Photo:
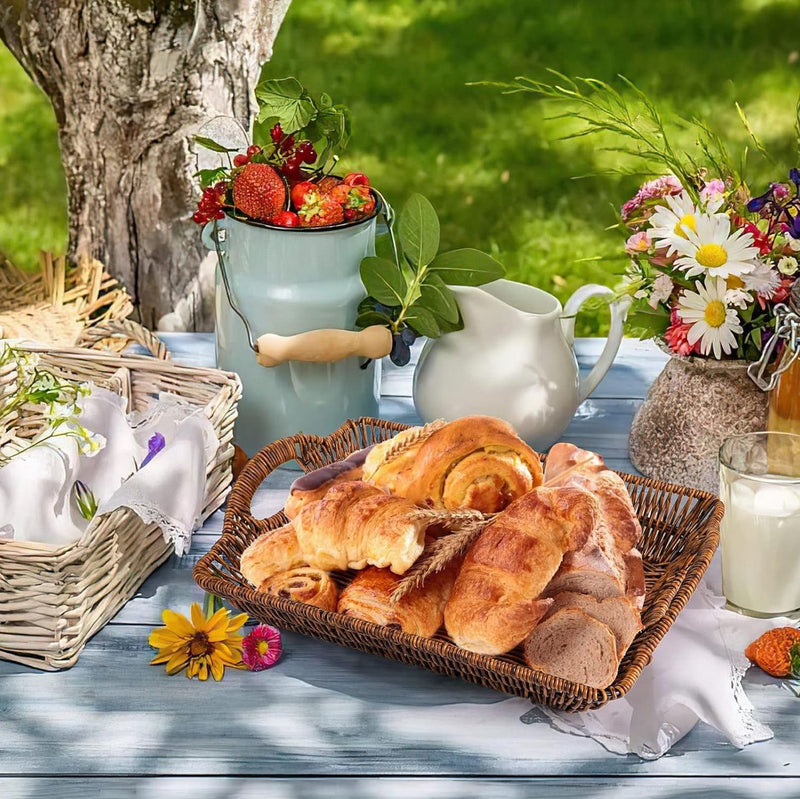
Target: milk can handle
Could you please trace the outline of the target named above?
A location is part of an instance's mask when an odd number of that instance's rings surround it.
[[[378,359],[390,353],[393,341],[392,335],[388,328],[378,325],[370,326],[360,331],[351,331],[335,329],[318,329],[290,336],[282,336],[275,334],[265,334],[256,339],[246,317],[237,302],[228,276],[223,245],[227,231],[226,219],[214,220],[203,228],[202,241],[208,249],[216,251],[223,284],[229,304],[245,326],[249,347],[256,353],[258,363],[266,367],[273,367],[288,361],[319,362],[329,363],[353,356],[359,356],[370,359]],[[392,246],[397,248],[393,231],[394,213],[381,194],[382,210],[392,241]]]
[[[786,304],[781,303],[774,307],[775,316],[774,331],[771,337],[764,344],[760,358],[747,366],[747,374],[761,390],[767,392],[772,390],[777,384],[780,375],[790,367],[800,354],[800,317]],[[771,360],[776,351],[777,346],[782,341],[786,341],[792,353],[788,358],[784,358],[780,365],[768,376],[765,376]]]
[[[609,302],[610,318],[610,330],[605,346],[597,362],[588,375],[580,380],[578,392],[580,402],[586,399],[594,390],[603,378],[614,361],[623,337],[623,329],[626,316],[632,300],[626,295],[618,299]],[[562,329],[571,347],[574,341],[574,329],[575,317],[581,307],[591,296],[610,295],[614,292],[608,287],[596,284],[587,284],[574,292],[564,306],[564,318],[562,318]]]

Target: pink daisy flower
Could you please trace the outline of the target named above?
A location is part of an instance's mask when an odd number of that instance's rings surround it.
[[[262,624],[255,627],[242,641],[242,662],[252,671],[260,671],[271,667],[279,660],[282,650],[282,646],[280,632],[274,627]]]

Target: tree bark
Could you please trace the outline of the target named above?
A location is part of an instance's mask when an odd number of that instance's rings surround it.
[[[248,129],[254,106],[252,91],[261,63],[270,57],[274,40],[291,0],[155,0],[6,0],[0,8],[0,36],[28,73],[50,98],[56,115],[69,198],[70,254],[86,251],[102,260],[135,298],[143,324],[174,329],[210,329],[212,316],[211,257],[200,244],[198,228],[190,219],[198,193],[195,180],[196,158],[191,138],[207,120],[220,115],[235,117]]]

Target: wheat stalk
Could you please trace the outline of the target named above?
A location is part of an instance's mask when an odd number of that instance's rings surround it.
[[[495,515],[487,516],[474,511],[443,511],[438,513],[441,519],[432,523],[443,524],[449,522],[456,524],[456,530],[448,535],[440,537],[427,546],[420,557],[403,577],[390,597],[390,602],[394,604],[409,593],[422,587],[431,576],[440,572],[454,560],[462,556],[492,520]],[[436,511],[425,511],[432,516]]]
[[[412,428],[407,431],[401,436],[396,436],[386,450],[383,456],[383,464],[388,463],[396,458],[404,452],[414,447],[419,443],[427,439],[432,434],[446,425],[445,419],[437,419],[432,422],[416,428]]]

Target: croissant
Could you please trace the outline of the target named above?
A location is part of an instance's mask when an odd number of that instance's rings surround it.
[[[626,594],[640,608],[643,603],[645,582],[641,555],[635,547],[641,535],[641,528],[628,491],[622,479],[606,466],[602,458],[595,453],[580,449],[572,444],[563,443],[553,446],[548,456],[545,470],[546,486],[573,486],[587,489],[598,501],[600,513],[598,524],[582,548],[566,554],[560,568],[545,593],[550,596],[566,590],[591,594],[599,599]]]
[[[322,570],[307,566],[303,566],[298,568],[276,574],[260,583],[259,590],[266,593],[286,598],[332,611],[336,609],[338,597],[338,591],[336,585],[329,574]]]
[[[333,485],[339,482],[357,480],[361,479],[364,462],[371,447],[354,452],[345,459],[328,465],[303,475],[295,480],[290,487],[290,493],[284,508],[284,512],[289,519],[295,518],[305,504],[321,499]]]
[[[369,568],[358,573],[350,585],[343,590],[338,603],[338,611],[346,615],[426,637],[433,636],[442,625],[444,608],[458,572],[458,564],[452,563],[442,571],[430,577],[423,586],[410,592],[393,604],[390,599],[401,579],[386,569]]]
[[[583,489],[567,488],[539,488],[516,500],[489,524],[468,551],[445,610],[445,624],[447,631],[457,645],[474,652],[496,655],[510,651],[527,636],[546,612],[553,599],[539,599],[540,595],[558,569],[565,551],[582,547],[597,522],[599,510],[595,499]]]
[[[277,573],[294,569],[307,563],[301,554],[293,523],[290,523],[261,535],[246,548],[240,558],[240,570],[244,578],[254,586],[259,587],[267,579]]]
[[[294,523],[300,550],[307,563],[326,570],[362,569],[369,565],[390,569],[396,574],[404,574],[423,551],[427,521],[419,515],[419,509],[403,498],[389,495],[382,490],[361,481],[340,482],[331,487],[322,499],[304,506]]]
[[[393,451],[389,442],[376,446],[366,458],[363,478],[421,506],[450,509],[471,508],[487,513],[496,512],[542,483],[542,470],[539,456],[516,435],[510,425],[500,419],[484,416],[467,416],[427,431],[424,427],[405,431],[405,437]]]

